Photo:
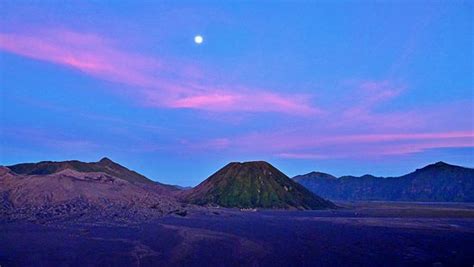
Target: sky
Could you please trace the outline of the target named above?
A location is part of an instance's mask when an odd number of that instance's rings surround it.
[[[105,156],[156,181],[193,187],[230,161],[266,160],[290,176],[315,171],[327,172],[337,176],[370,174],[386,176],[402,175],[438,160],[474,168],[474,9],[471,1],[110,1],[0,1],[0,164],[75,159],[89,162],[96,161]],[[193,42],[196,35],[204,37],[201,45]]]

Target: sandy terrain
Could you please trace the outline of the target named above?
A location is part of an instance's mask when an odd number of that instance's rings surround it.
[[[471,266],[474,262],[474,205],[454,203],[446,204],[371,202],[355,203],[337,203],[345,208],[334,211],[268,211],[246,212],[229,209],[213,209],[194,211],[184,216],[172,215],[132,224],[122,224],[90,221],[84,222],[57,221],[43,224],[20,221],[3,222],[0,226],[0,265],[5,266],[27,265],[118,266],[264,266],[455,266]]]

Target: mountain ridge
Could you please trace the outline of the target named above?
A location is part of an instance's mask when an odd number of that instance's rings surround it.
[[[97,162],[65,161],[44,161],[36,163],[27,163],[0,167],[0,218],[13,219],[24,218],[34,220],[49,221],[61,218],[66,218],[92,220],[107,218],[114,220],[122,220],[131,222],[148,218],[158,217],[172,213],[184,214],[184,206],[176,200],[175,193],[179,190],[173,186],[155,182],[107,158],[104,158]]]
[[[377,177],[372,175],[354,176],[344,176],[331,180],[324,180],[314,176],[310,173],[293,177],[293,179],[315,193],[332,200],[380,200],[403,201],[459,201],[474,202],[474,169],[450,164],[441,161],[427,165],[412,172],[404,175],[392,177]],[[323,174],[331,176],[330,174]]]
[[[42,161],[34,163],[23,163],[7,166],[5,166],[17,174],[32,175],[44,175],[56,173],[66,169],[70,169],[82,172],[103,172],[133,183],[141,183],[154,184],[156,183],[167,187],[167,185],[154,181],[113,161],[106,157],[102,157],[98,162],[84,162],[77,160],[55,161]]]

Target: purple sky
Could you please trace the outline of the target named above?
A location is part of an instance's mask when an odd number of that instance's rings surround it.
[[[69,159],[96,161],[104,155],[161,182],[193,186],[230,161],[267,160],[290,176],[316,170],[338,175],[352,174],[399,175],[438,160],[474,167],[474,105],[473,4],[467,1],[436,2],[432,1],[372,3],[368,1],[340,2],[202,2],[118,1],[111,3],[100,1],[0,1],[0,164]],[[205,41],[199,45],[193,42],[196,35],[202,35]]]

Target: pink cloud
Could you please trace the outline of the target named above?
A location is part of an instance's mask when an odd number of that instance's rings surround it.
[[[281,158],[306,159],[313,159],[336,158],[346,157],[357,158],[365,156],[388,155],[395,155],[422,152],[429,149],[461,147],[474,147],[474,131],[452,131],[454,132],[395,133],[389,134],[385,133],[373,134],[349,134],[343,135],[323,133],[319,134],[310,134],[290,132],[287,133],[255,134],[230,138],[226,138],[226,148],[232,151],[249,152],[253,152],[255,147],[258,147],[258,153],[269,153]]]
[[[311,107],[308,100],[301,97],[288,96],[268,92],[240,93],[231,93],[223,91],[219,91],[219,92],[203,94],[181,98],[170,102],[168,106],[180,108],[191,108],[215,111],[242,111],[259,112],[270,111],[284,113],[305,115],[318,114],[323,113],[319,108]]]
[[[0,33],[0,49],[12,53],[73,68],[100,79],[126,84],[135,87],[134,97],[142,104],[153,107],[198,109],[219,112],[239,111],[254,112],[271,112],[286,113],[296,115],[309,115],[316,114],[320,111],[309,103],[309,98],[297,95],[289,96],[249,87],[249,88],[238,85],[221,85],[219,90],[202,80],[202,75],[196,66],[184,65],[180,63],[172,63],[128,52],[117,48],[117,44],[99,35],[75,32],[66,30],[37,30],[26,33]]]
[[[240,96],[238,95],[228,94],[216,93],[214,94],[200,95],[181,98],[171,102],[170,105],[175,107],[182,108],[200,108],[212,110],[216,110],[225,109],[229,107],[234,106],[239,100]]]
[[[386,155],[415,153],[434,148],[453,147],[473,147],[474,131],[445,131],[466,125],[466,107],[456,103],[454,111],[432,107],[401,111],[379,112],[378,108],[402,94],[407,87],[390,80],[377,81],[373,80],[350,82],[351,91],[346,90],[335,106],[323,111],[311,104],[311,95],[275,93],[267,89],[248,87],[237,84],[215,84],[202,73],[207,71],[193,64],[166,61],[126,51],[120,48],[118,43],[98,35],[62,30],[36,30],[31,32],[15,33],[0,33],[0,49],[11,53],[68,67],[100,79],[128,85],[132,88],[130,96],[141,105],[156,108],[170,108],[203,110],[221,117],[223,112],[231,112],[228,116],[247,115],[239,112],[274,112],[286,114],[306,116],[304,126],[298,129],[281,124],[282,132],[272,128],[270,133],[257,133],[234,137],[226,137],[200,142],[183,143],[182,145],[217,150],[232,149],[236,151],[249,151],[257,149],[285,158],[314,159],[327,157],[357,157],[361,155]],[[472,111],[472,103],[468,101],[468,108]]]
[[[373,151],[372,154],[385,155],[401,155],[422,152],[426,150],[432,149],[445,148],[474,148],[474,138],[470,138],[457,138],[437,140],[432,140],[406,144],[386,146],[379,149],[379,151]]]
[[[140,56],[121,52],[113,47],[110,41],[96,35],[80,33],[62,30],[51,31],[49,30],[39,30],[32,34],[0,33],[0,49],[16,54],[34,59],[41,60],[70,67],[99,78],[111,81],[124,83],[132,85],[147,86],[151,86],[155,81],[145,72],[150,72],[151,69],[161,69],[161,64],[153,60]]]
[[[396,141],[415,140],[439,140],[446,139],[467,138],[473,141],[474,136],[474,132],[470,131],[460,131],[456,132],[449,132],[427,133],[413,133],[391,134],[365,134],[359,135],[339,136],[326,138],[323,142],[334,143],[351,143],[355,142],[360,143],[388,142]]]
[[[313,153],[280,153],[275,156],[282,158],[295,159],[325,159],[330,158],[326,155],[324,155]]]
[[[369,125],[383,123],[388,127],[405,122],[409,117],[411,121],[417,117],[412,114],[410,116],[405,112],[383,114],[375,114],[373,110],[377,107],[386,102],[399,96],[406,87],[387,80],[377,81],[368,80],[350,84],[355,88],[345,97],[347,97],[346,101],[350,101],[351,104],[343,110],[342,115],[338,123],[342,124],[347,123],[363,123]]]

